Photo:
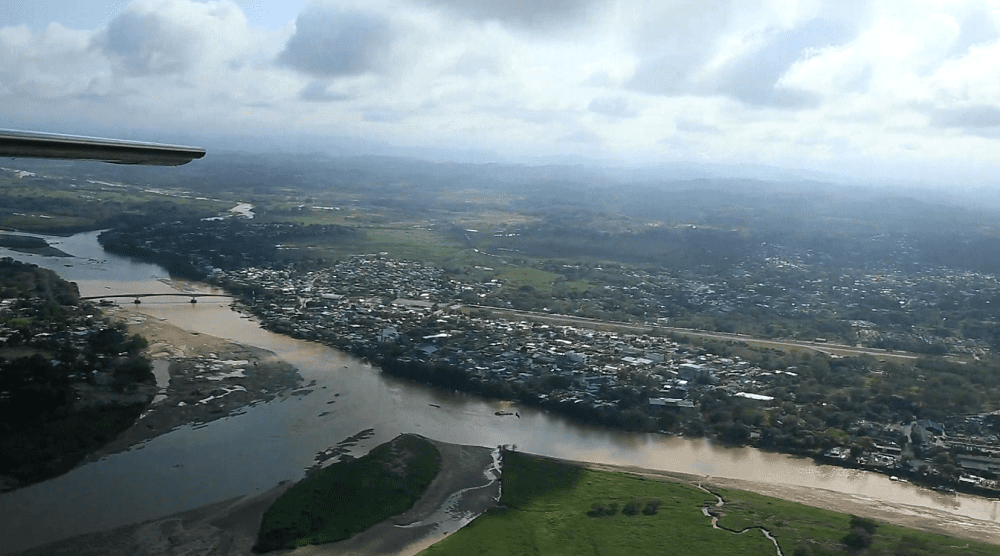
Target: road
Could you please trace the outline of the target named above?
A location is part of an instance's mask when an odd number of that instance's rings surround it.
[[[829,355],[846,356],[868,355],[881,359],[892,359],[910,361],[917,359],[918,355],[909,352],[895,351],[824,342],[761,338],[748,335],[674,327],[602,320],[570,315],[553,314],[476,305],[464,305],[464,307],[489,311],[498,315],[510,315],[515,318],[527,319],[559,325],[578,326],[593,328],[610,329],[642,334],[657,333],[670,333],[713,340],[742,342],[767,347],[783,349],[808,349]]]

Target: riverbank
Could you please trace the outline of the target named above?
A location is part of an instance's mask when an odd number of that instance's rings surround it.
[[[91,462],[121,451],[142,449],[144,442],[185,425],[199,425],[229,416],[248,406],[272,400],[279,396],[302,395],[302,378],[293,366],[279,359],[270,351],[179,328],[156,318],[125,307],[115,306],[106,311],[112,318],[126,325],[130,334],[138,334],[150,342],[146,352],[152,360],[168,363],[169,380],[135,424],[111,442],[88,456],[85,462]]]
[[[854,552],[849,546],[871,546],[871,553],[927,555],[966,554],[997,555],[997,537],[972,540],[968,535],[948,535],[922,527],[903,527],[880,518],[851,517],[841,509],[834,511],[756,493],[756,484],[743,482],[741,490],[719,484],[712,478],[615,466],[600,466],[508,451],[504,458],[503,491],[500,510],[490,511],[456,534],[430,548],[428,555],[460,555],[472,553],[493,553],[489,547],[505,547],[496,553],[575,554],[626,550],[637,555],[670,552],[685,554],[845,554]],[[864,523],[866,532],[862,544],[852,545],[855,523]]]
[[[5,247],[18,252],[39,255],[49,257],[71,257],[73,256],[49,245],[45,239],[33,236],[15,235],[4,233],[0,233],[0,247]]]
[[[82,535],[17,553],[23,556],[122,556],[137,554],[164,556],[179,554],[199,554],[213,556],[250,556],[262,517],[271,504],[292,486],[292,482],[284,482],[265,492],[249,497],[240,497],[161,518],[104,532]],[[344,541],[270,553],[304,556],[362,554],[413,554],[456,530],[448,513],[458,513],[470,519],[496,504],[499,493],[499,480],[488,481],[484,474],[494,463],[493,451],[489,448],[451,444],[432,440],[442,455],[441,470],[412,508]]]
[[[351,257],[313,270],[251,268],[214,275],[213,282],[231,293],[271,332],[323,344],[366,360],[386,374],[448,390],[465,392],[558,413],[580,423],[638,432],[680,434],[689,438],[713,438],[732,446],[745,446],[818,459],[830,451],[846,455],[823,462],[847,468],[862,468],[924,484],[959,489],[989,497],[1000,496],[994,476],[978,461],[966,462],[964,455],[988,456],[996,447],[985,400],[952,405],[961,393],[982,390],[971,386],[932,398],[910,386],[923,380],[940,384],[958,384],[973,376],[987,389],[989,365],[974,370],[944,359],[924,358],[901,366],[880,351],[855,352],[859,357],[828,356],[804,351],[827,342],[792,343],[704,333],[704,338],[677,337],[676,330],[548,314],[541,323],[537,313],[491,310],[465,304],[470,297],[488,295],[481,284],[464,284],[426,264],[371,255]],[[854,385],[866,403],[841,397],[845,385]],[[868,381],[873,372],[889,381],[875,389]],[[948,452],[941,459],[932,444]]]
[[[260,522],[266,509],[292,485],[285,482],[265,492],[249,497],[240,497],[143,523],[68,539],[22,552],[19,556],[121,556],[140,553],[155,556],[190,553],[218,556],[250,556]],[[475,516],[496,505],[500,482],[484,480],[483,470],[489,467],[493,456],[489,448],[458,445],[433,441],[442,454],[441,471],[412,509],[341,542],[304,547],[291,551],[277,551],[272,554],[299,556],[332,556],[392,554],[413,555],[455,532],[460,525],[445,519],[449,512]],[[653,470],[630,466],[599,464],[532,455],[533,459],[546,460],[597,471],[606,471],[694,486],[702,485],[713,491],[746,491],[826,510],[855,515],[926,532],[946,535],[959,539],[1000,545],[1000,524],[970,519],[958,520],[946,512],[920,507],[882,502],[865,497],[848,495],[828,490]]]
[[[647,469],[638,467],[581,462],[543,456],[532,456],[544,459],[594,470],[620,472],[655,479],[685,483],[693,486],[702,485],[712,489],[723,489],[742,490],[827,510],[864,517],[908,528],[991,544],[1000,546],[1000,523],[969,518],[956,519],[954,514],[928,507],[888,502],[860,495],[842,493],[827,489],[690,474]]]
[[[985,542],[1000,538],[1000,524],[964,518],[956,519],[954,514],[926,507],[884,502],[864,496],[847,494],[824,489],[713,477],[706,485],[745,490],[835,511],[868,517],[911,528]],[[260,357],[262,361],[282,365],[281,361],[274,361],[270,351],[245,346],[204,334],[192,333],[126,307],[118,307],[115,313],[130,327],[130,332],[142,334],[150,340],[149,352],[155,359],[171,361],[171,383],[175,376],[185,376],[196,371],[199,358],[219,359]],[[141,424],[154,426],[144,431],[138,426],[127,432],[136,439],[134,449],[140,449],[143,437],[152,438],[186,422],[205,422],[226,416],[204,404],[185,407],[160,402],[151,410],[160,410],[161,421],[151,420]],[[654,474],[661,477],[671,477],[693,484],[705,479],[701,476],[641,469],[636,467],[570,462],[595,468]],[[343,548],[343,552],[332,551],[340,542],[328,545],[298,549],[304,554],[332,554],[351,553],[354,549]],[[371,539],[363,542],[355,538],[344,542],[349,544],[369,542],[385,543],[378,534]],[[272,399],[265,387],[255,389],[259,400]],[[285,394],[290,393],[302,380],[296,375],[297,384],[286,384]],[[173,393],[174,402],[183,397],[183,388],[179,388]],[[132,442],[123,435],[121,445]],[[237,401],[239,396],[233,396],[229,401]],[[188,388],[188,395],[197,389]],[[933,494],[942,498],[946,495]]]

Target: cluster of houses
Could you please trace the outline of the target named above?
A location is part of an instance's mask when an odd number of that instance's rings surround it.
[[[965,314],[989,309],[989,299],[1000,296],[1000,282],[994,274],[943,268],[931,268],[917,272],[885,270],[826,268],[790,253],[757,261],[749,260],[718,271],[695,269],[685,271],[645,269],[613,270],[615,276],[604,289],[628,296],[633,304],[668,314],[681,306],[689,312],[714,314],[763,312],[782,317],[831,319],[841,325],[841,329],[825,331],[821,335],[832,334],[837,340],[866,346],[911,349],[915,346],[935,346],[940,352],[980,356],[991,350],[989,344],[982,339],[959,333],[947,334],[932,330],[916,319],[911,325],[894,321],[902,311],[910,318],[929,312]],[[784,335],[793,336],[796,330],[788,329]],[[682,317],[678,325],[686,326]]]
[[[355,256],[320,270],[306,272],[252,268],[216,273],[215,281],[231,290],[244,292],[243,299],[270,329],[295,336],[320,341],[360,355],[391,354],[394,360],[446,365],[462,369],[472,381],[505,384],[534,391],[539,399],[599,406],[617,404],[624,389],[643,393],[641,403],[663,407],[694,408],[698,390],[725,390],[730,394],[764,402],[774,399],[767,393],[798,378],[794,371],[766,371],[736,357],[722,357],[708,353],[698,353],[666,338],[507,319],[456,302],[460,295],[484,294],[503,285],[495,281],[468,285],[447,277],[440,269],[417,262],[398,261],[376,256]]]
[[[873,441],[861,449],[857,447],[852,451],[848,446],[837,446],[826,451],[823,455],[830,460],[845,465],[855,465],[889,474],[895,480],[902,480],[899,476],[916,478],[940,484],[942,490],[954,491],[949,485],[994,495],[998,492],[1000,472],[1000,439],[991,427],[991,421],[1000,422],[1000,412],[986,414],[956,417],[952,419],[957,428],[949,430],[947,425],[926,419],[916,420],[908,424],[881,424],[862,421],[855,425],[869,428],[865,436]]]
[[[62,315],[58,322],[44,317],[48,301],[41,297],[29,297],[0,299],[0,347],[21,348],[20,354],[30,354],[36,350],[40,353],[51,353],[62,352],[81,353],[89,349],[91,338],[96,331],[108,326],[97,310],[88,304],[78,306],[61,306]],[[63,363],[53,359],[53,364]]]
[[[43,291],[29,291],[18,292],[17,297],[0,297],[0,358],[16,368],[26,365],[18,359],[42,357],[40,363],[31,362],[34,372],[44,369],[44,376],[31,375],[26,382],[21,380],[22,373],[13,373],[0,377],[0,403],[16,400],[21,396],[19,389],[43,388],[43,384],[54,384],[53,389],[58,389],[70,384],[75,393],[75,407],[111,403],[144,403],[148,398],[144,389],[123,387],[145,379],[145,373],[129,371],[144,368],[144,364],[136,364],[135,343],[125,334],[109,325],[107,318],[92,303],[70,303],[68,299],[50,298]],[[37,267],[0,257],[0,265],[24,272],[47,273]]]
[[[491,386],[483,391],[528,391],[542,404],[564,407],[568,404],[590,409],[621,408],[625,399],[650,413],[673,408],[697,412],[702,395],[711,391],[757,403],[768,409],[794,400],[800,373],[796,367],[769,371],[735,356],[723,357],[663,337],[531,321],[459,302],[464,299],[485,297],[503,286],[501,282],[461,283],[432,265],[371,255],[350,257],[317,271],[251,268],[216,273],[215,282],[241,295],[244,302],[272,330],[301,338],[316,340],[365,357],[389,357],[395,362],[461,369],[466,381]],[[944,435],[944,425],[918,422],[907,426],[860,422],[847,432],[855,438],[871,439],[860,452],[844,446],[827,451],[829,460],[895,473],[958,479],[979,488],[996,488],[992,478],[1000,472],[1000,452],[992,451],[996,438],[957,433]],[[911,438],[916,434],[924,452],[914,453]],[[948,452],[949,469],[934,454]],[[752,426],[751,440],[761,434]]]

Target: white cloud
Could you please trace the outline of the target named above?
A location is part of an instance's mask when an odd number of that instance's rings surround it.
[[[43,31],[35,33],[25,26],[0,28],[0,95],[22,95],[40,98],[57,98],[67,96],[90,94],[108,94],[111,88],[109,82],[110,72],[106,60],[89,47],[94,32],[71,30],[53,22]]]
[[[481,21],[495,21],[518,28],[524,28],[539,31],[550,31],[554,28],[576,25],[595,13],[601,0],[551,0],[547,1],[531,0],[425,0],[427,5],[440,7],[449,12],[459,16]]]
[[[577,153],[592,157],[757,161],[796,165],[824,164],[838,157],[904,166],[904,160],[993,161],[1000,108],[1000,0],[959,2],[868,0],[832,3],[819,0],[672,0],[529,2],[434,0],[316,0],[294,17],[281,10],[279,23],[261,24],[269,10],[254,0],[136,0],[102,28],[79,31],[62,26],[0,28],[0,117],[48,129],[70,123],[74,129],[115,125],[139,135],[142,129],[277,136],[332,134],[391,144],[495,150],[513,157]]]
[[[125,12],[112,20],[95,42],[131,75],[180,74],[194,70],[205,70],[226,62],[237,63],[251,42],[245,17],[239,7],[229,0],[216,0],[202,3],[189,0],[140,0],[129,5]]]
[[[323,76],[355,75],[383,70],[389,61],[395,31],[389,19],[381,14],[350,11],[345,11],[337,7],[324,4],[312,4],[301,12],[296,21],[295,32],[280,55],[278,61],[290,67],[312,75]]]
[[[615,118],[630,118],[636,116],[637,112],[632,107],[628,101],[622,97],[604,97],[592,100],[588,105],[588,109],[592,112]]]

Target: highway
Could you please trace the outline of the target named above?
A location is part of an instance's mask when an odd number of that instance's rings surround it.
[[[881,359],[916,360],[919,356],[910,352],[892,351],[876,348],[862,347],[826,342],[763,338],[739,334],[674,327],[603,320],[574,316],[474,305],[462,305],[466,307],[489,311],[498,315],[511,315],[512,317],[560,325],[581,326],[590,328],[619,330],[634,333],[671,333],[713,340],[742,342],[767,347],[783,349],[795,348],[812,350],[830,355],[845,356],[869,355]]]

